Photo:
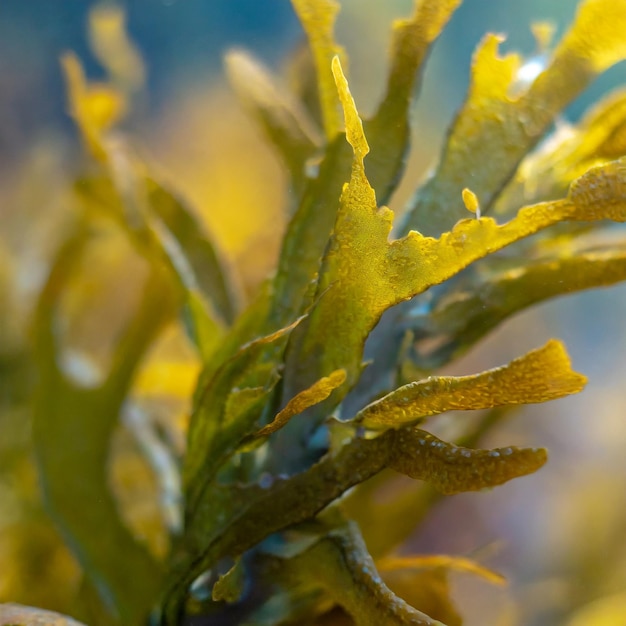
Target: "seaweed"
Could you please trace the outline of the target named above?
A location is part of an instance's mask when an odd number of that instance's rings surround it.
[[[194,211],[132,147],[121,129],[143,66],[136,50],[124,36],[121,13],[94,14],[92,44],[109,77],[99,85],[88,80],[75,54],[63,57],[70,111],[85,146],[87,166],[72,187],[78,210],[70,233],[56,254],[39,297],[33,323],[37,376],[33,430],[35,451],[46,507],[104,606],[102,623],[176,625],[203,618],[222,624],[302,624],[321,620],[337,605],[357,624],[461,624],[448,589],[449,570],[469,571],[499,585],[503,577],[469,558],[444,555],[399,557],[392,552],[411,529],[393,519],[431,506],[442,495],[489,489],[539,470],[548,458],[544,448],[480,448],[482,438],[512,406],[556,400],[584,389],[586,377],[573,371],[564,345],[555,339],[498,368],[462,377],[436,374],[511,315],[538,302],[573,291],[613,284],[626,278],[623,241],[587,245],[589,233],[603,234],[607,221],[626,222],[626,169],[623,94],[614,96],[581,121],[564,141],[540,143],[561,111],[599,74],[626,57],[626,4],[621,0],[583,0],[574,22],[533,80],[520,83],[521,57],[497,53],[501,38],[487,34],[474,55],[469,92],[449,131],[436,169],[417,190],[400,221],[386,205],[402,177],[411,136],[410,113],[429,50],[461,2],[416,0],[414,15],[394,24],[387,88],[373,117],[362,120],[345,75],[346,55],[332,34],[339,5],[332,0],[292,0],[308,40],[319,102],[318,114],[244,50],[226,56],[227,72],[238,95],[285,165],[293,195],[275,273],[247,299],[217,243]],[[134,410],[142,365],[166,326],[181,327],[195,350],[198,374],[182,451],[168,441],[149,414],[134,425],[147,457],[161,471],[161,490],[174,493],[165,554],[155,557],[124,523],[110,489],[106,468],[116,423]],[[110,367],[97,383],[83,384],[63,371],[63,352],[55,328],[75,273],[101,224],[123,236],[146,271],[136,308],[115,346]],[[430,485],[418,502],[401,501],[379,513],[376,524],[390,530],[369,546],[367,515],[372,481],[386,481],[391,471]],[[431,592],[402,599],[385,584],[385,573],[398,572]],[[452,411],[464,435],[452,442],[428,432],[439,414]],[[464,426],[463,411],[489,410],[485,421]],[[113,19],[116,46],[103,33],[103,20]],[[186,380],[197,371],[181,368],[177,374]]]

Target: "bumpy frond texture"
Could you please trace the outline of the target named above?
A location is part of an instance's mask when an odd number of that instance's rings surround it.
[[[238,95],[287,167],[292,195],[276,270],[246,302],[232,268],[195,212],[131,148],[118,126],[143,81],[143,64],[117,16],[110,37],[92,35],[94,48],[109,77],[100,85],[91,84],[73,53],[63,57],[71,113],[91,159],[87,173],[76,180],[74,191],[80,216],[68,241],[59,249],[39,298],[34,323],[38,376],[33,432],[43,492],[50,514],[103,602],[102,624],[134,625],[148,622],[177,626],[206,615],[219,624],[309,624],[337,606],[357,625],[457,625],[462,618],[449,593],[449,571],[467,571],[501,584],[502,577],[465,556],[390,556],[439,497],[489,489],[539,470],[548,459],[545,448],[506,446],[488,449],[481,440],[513,406],[556,400],[583,390],[587,378],[573,370],[564,345],[555,339],[501,367],[466,376],[442,376],[433,371],[461,354],[506,318],[536,303],[577,290],[611,285],[626,278],[625,244],[621,239],[602,246],[584,239],[594,232],[600,241],[609,221],[626,222],[625,97],[619,93],[582,120],[568,136],[533,150],[563,108],[599,74],[626,56],[626,1],[584,0],[573,23],[536,79],[521,82],[519,55],[498,56],[499,36],[487,34],[474,56],[469,91],[447,137],[438,166],[416,193],[400,225],[386,206],[402,175],[410,138],[410,108],[429,51],[461,0],[416,0],[412,17],[394,23],[389,74],[383,98],[371,119],[362,120],[345,75],[346,55],[332,34],[339,6],[334,0],[291,0],[311,48],[309,62],[315,69],[320,118],[246,51],[227,54],[227,73]],[[122,519],[106,473],[116,424],[158,380],[159,363],[145,362],[164,329],[175,325],[193,348],[194,361],[180,362],[160,393],[179,400],[199,372],[183,430],[187,445],[171,446],[156,415],[146,417],[135,433],[161,477],[176,521],[162,531],[170,552],[152,555]],[[54,330],[63,296],[72,290],[72,274],[101,224],[125,237],[145,273],[137,302],[99,384],[82,384],[62,368],[68,352]],[[372,485],[383,485],[395,472],[425,484],[421,494],[372,511]],[[440,413],[488,410],[484,418],[460,429],[464,436],[448,441],[422,429]],[[401,572],[408,597],[397,596],[386,583]]]
[[[551,341],[544,347],[519,358],[505,366],[472,376],[460,377],[431,377],[402,387],[366,407],[353,420],[371,429],[383,429],[402,426],[439,413],[452,410],[475,410],[522,403],[543,402],[581,391],[586,381],[585,377],[571,371],[564,347],[559,342]]]
[[[521,60],[518,55],[510,54],[503,58],[498,55],[499,37],[495,35],[486,36],[474,57],[470,87],[467,98],[454,123],[435,176],[418,192],[404,225],[434,236],[449,229],[460,216],[458,201],[461,190],[470,182],[484,209],[489,209],[503,185],[512,177],[521,160],[543,135],[555,116],[599,74],[626,57],[626,45],[621,34],[626,26],[626,17],[623,3],[609,0],[589,0],[581,4],[574,23],[557,47],[541,73],[529,84],[518,83]]]

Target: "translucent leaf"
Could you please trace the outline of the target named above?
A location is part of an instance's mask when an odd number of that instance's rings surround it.
[[[318,89],[325,133],[328,140],[332,141],[341,129],[341,121],[339,104],[332,74],[330,68],[332,58],[338,54],[342,54],[342,49],[335,43],[333,33],[336,16],[339,10],[339,4],[333,0],[292,0],[292,4],[307,35],[314,59],[317,72]]]
[[[161,568],[121,522],[117,505],[109,489],[107,467],[110,440],[138,364],[163,324],[171,319],[174,312],[162,289],[163,275],[154,272],[146,286],[143,299],[118,344],[112,361],[113,365],[101,386],[84,387],[62,372],[59,365],[61,355],[54,329],[57,302],[64,289],[84,243],[81,236],[69,240],[60,251],[39,299],[34,326],[38,376],[33,417],[33,437],[43,495],[47,508],[76,556],[113,615],[117,615],[123,624],[135,624],[145,619],[160,586]]]
[[[291,399],[287,404],[276,416],[273,421],[265,426],[254,434],[254,437],[266,437],[278,430],[288,423],[291,418],[312,406],[326,399],[332,391],[341,385],[346,380],[346,374],[344,370],[336,370],[327,377],[322,378],[307,389],[301,392]]]
[[[495,585],[502,585],[506,584],[506,580],[504,576],[490,569],[471,559],[459,556],[439,555],[419,555],[415,556],[390,556],[377,560],[377,567],[381,573],[389,571],[408,569],[415,569],[419,570],[435,568],[442,568],[447,570],[474,574]]]
[[[507,365],[475,375],[459,377],[435,376],[403,386],[364,408],[353,420],[369,429],[380,429],[395,428],[414,423],[423,418],[451,410],[468,410],[485,409],[503,405],[536,403],[548,401],[581,391],[586,381],[585,377],[572,371],[565,348],[560,342],[552,340],[543,347],[516,359]]]
[[[266,69],[257,61],[243,51],[236,50],[228,53],[225,58],[225,65],[229,80],[243,104],[260,125],[264,132],[277,149],[290,172],[298,196],[305,179],[305,164],[317,151],[319,139],[306,112],[298,102],[289,95],[285,87],[280,86]]]
[[[622,33],[626,31],[626,3],[612,0],[586,0],[580,6],[573,25],[557,47],[544,69],[530,85],[520,93],[511,96],[519,76],[521,61],[517,55],[498,56],[499,37],[491,34],[486,37],[475,54],[468,96],[452,127],[436,173],[419,191],[400,230],[404,233],[415,228],[424,234],[436,236],[450,228],[462,215],[462,206],[459,202],[462,188],[470,182],[484,210],[488,210],[503,187],[512,176],[521,160],[543,135],[558,113],[607,68],[626,57],[626,42]]]

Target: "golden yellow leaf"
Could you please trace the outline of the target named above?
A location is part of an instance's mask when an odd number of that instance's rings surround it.
[[[368,406],[358,413],[354,421],[368,428],[375,429],[396,428],[416,422],[423,418],[451,410],[474,410],[506,405],[536,403],[548,401],[581,391],[586,383],[585,377],[572,371],[568,356],[562,343],[552,339],[544,347],[534,350],[504,366],[475,375],[459,377],[435,376],[403,386]]]
[[[82,66],[74,53],[65,53],[60,60],[67,85],[70,112],[79,128],[88,147],[96,158],[102,161],[106,160],[106,156],[102,141],[102,132],[108,129],[122,118],[126,110],[126,103],[124,97],[118,91],[106,84],[89,84],[86,80]]]
[[[434,568],[421,570],[397,570],[381,572],[382,578],[392,591],[411,605],[419,609],[434,619],[438,620],[448,626],[463,626],[463,619],[459,612],[450,583],[448,571],[442,568]]]
[[[514,218],[501,226],[490,217],[462,220],[436,240],[413,231],[401,239],[388,241],[394,213],[385,207],[377,208],[375,194],[366,177],[363,160],[369,149],[362,125],[339,61],[334,58],[333,69],[346,120],[346,135],[354,150],[354,160],[350,182],[344,186],[334,232],[323,262],[317,293],[328,290],[313,309],[303,327],[297,370],[301,390],[325,373],[342,367],[346,369],[349,383],[354,383],[360,372],[363,344],[384,311],[452,277],[473,262],[551,225],[567,220],[588,221],[603,219],[626,221],[626,199],[622,195],[624,172],[620,161],[589,173],[574,183],[568,199],[542,203],[522,208]],[[323,352],[319,346],[321,337],[325,338]]]
[[[268,436],[286,425],[291,418],[308,408],[328,398],[332,391],[340,386],[346,380],[346,374],[345,370],[341,369],[333,372],[327,377],[322,378],[307,389],[301,392],[291,399],[287,404],[276,416],[273,421],[265,426],[254,434],[255,438]]]
[[[445,555],[419,555],[417,556],[390,556],[377,560],[377,567],[381,573],[397,570],[406,569],[419,569],[417,570],[436,568],[442,568],[453,571],[471,573],[480,577],[493,584],[500,585],[506,584],[506,580],[504,576],[490,569],[471,559],[465,557]]]
[[[412,228],[426,234],[436,236],[449,229],[463,213],[458,201],[462,187],[470,181],[483,209],[489,210],[498,193],[512,176],[521,160],[543,135],[558,113],[600,73],[626,56],[626,2],[622,0],[585,0],[580,6],[574,22],[538,76],[528,85],[520,84],[521,59],[516,55],[497,56],[501,37],[488,34],[475,54],[467,99],[454,122],[435,175],[422,187],[401,228],[404,234]]]

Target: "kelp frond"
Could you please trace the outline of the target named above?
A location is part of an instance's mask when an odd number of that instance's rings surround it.
[[[519,55],[499,56],[500,36],[486,35],[474,57],[468,94],[453,123],[436,170],[417,191],[400,223],[386,205],[402,174],[410,137],[409,108],[429,50],[461,1],[416,0],[413,16],[395,23],[386,92],[372,118],[362,121],[343,69],[348,59],[332,34],[339,5],[332,0],[292,0],[306,34],[317,79],[320,119],[245,51],[230,52],[225,63],[235,90],[286,164],[294,194],[276,271],[245,306],[231,267],[198,217],[124,141],[119,125],[143,76],[142,62],[118,21],[110,40],[94,34],[93,45],[110,78],[100,85],[89,82],[75,54],[62,58],[71,113],[91,158],[89,173],[76,180],[75,195],[82,210],[73,234],[57,254],[38,302],[34,325],[39,374],[34,425],[35,446],[46,504],[90,580],[108,603],[109,623],[138,624],[154,609],[154,619],[170,626],[181,624],[194,610],[228,618],[229,607],[236,606],[243,623],[304,623],[338,604],[359,625],[460,623],[446,587],[448,570],[463,569],[501,583],[501,577],[464,557],[370,557],[356,520],[345,516],[371,500],[363,483],[374,477],[383,482],[389,470],[420,480],[442,495],[489,489],[538,470],[548,459],[544,448],[507,446],[483,450],[479,439],[499,420],[493,412],[461,441],[447,441],[423,430],[425,420],[448,411],[495,410],[558,399],[582,391],[587,378],[572,369],[565,347],[555,339],[499,368],[461,377],[437,375],[433,370],[451,361],[506,318],[535,303],[571,291],[615,283],[626,278],[625,244],[590,249],[579,237],[626,219],[626,162],[622,132],[626,118],[623,93],[583,120],[570,138],[532,152],[562,109],[605,69],[626,57],[626,1],[583,0],[574,23],[532,81],[521,81]],[[125,402],[150,379],[150,369],[139,375],[140,364],[166,324],[179,324],[196,350],[197,364],[177,370],[181,380],[161,390],[172,396],[200,369],[187,427],[184,457],[167,463],[182,502],[169,529],[170,554],[162,563],[149,553],[120,520],[105,471],[114,428]],[[148,271],[139,305],[129,321],[101,384],[85,387],[61,370],[62,349],[52,327],[83,250],[91,244],[89,225],[104,220],[122,232]],[[443,614],[431,616],[395,595],[377,572],[419,569],[422,580],[439,589]],[[552,177],[537,169],[563,155],[568,157]],[[405,536],[381,513],[389,529],[389,549]],[[202,584],[211,591],[199,600],[188,600]],[[155,458],[167,448],[161,441],[153,450]],[[563,238],[572,245],[565,251],[555,243]],[[347,507],[336,504],[350,490]]]

